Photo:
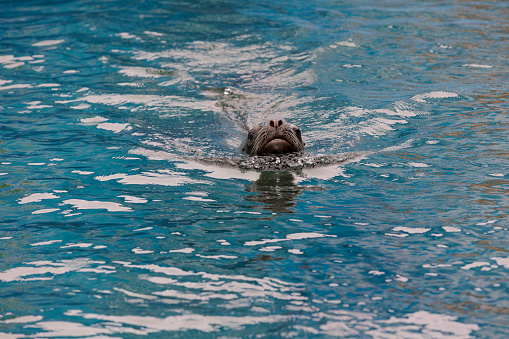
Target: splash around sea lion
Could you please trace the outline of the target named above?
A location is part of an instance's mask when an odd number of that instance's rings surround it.
[[[297,126],[288,123],[282,119],[277,119],[275,120],[269,120],[264,124],[257,125],[249,130],[247,138],[243,146],[242,151],[251,156],[279,155],[302,152],[305,144],[302,140],[301,131]]]
[[[302,138],[301,131],[296,125],[289,123],[282,119],[269,120],[250,129],[246,139],[242,146],[242,150],[247,156],[238,157],[232,156],[204,156],[180,157],[187,163],[198,163],[210,166],[209,169],[217,166],[219,172],[223,172],[222,168],[229,168],[238,169],[243,173],[250,171],[262,172],[267,171],[290,171],[298,173],[306,169],[335,165],[343,165],[353,161],[357,161],[373,152],[353,152],[331,155],[315,154],[309,154],[304,151],[305,144]],[[218,177],[223,178],[224,174],[218,174]],[[185,164],[181,168],[187,168]]]

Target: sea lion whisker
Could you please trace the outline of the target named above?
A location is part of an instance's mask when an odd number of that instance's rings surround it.
[[[259,132],[255,139],[250,155],[254,155],[258,152],[255,152],[259,149],[261,149],[261,147],[267,138],[267,137],[270,133],[267,129],[263,128],[259,131]]]
[[[296,135],[288,130],[284,132],[286,133],[284,134],[287,139],[288,140],[289,140],[291,144],[296,145],[299,147],[297,148],[302,148],[302,142],[298,139]]]
[[[282,118],[277,120],[270,120],[263,124],[256,126],[249,130],[247,139],[242,150],[251,156],[258,155],[285,154],[304,151],[304,142],[302,141],[300,129],[295,125],[286,123]]]

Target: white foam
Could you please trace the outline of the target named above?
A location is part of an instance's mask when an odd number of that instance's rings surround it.
[[[35,60],[30,56],[26,56],[16,57],[13,55],[2,55],[4,56],[0,56],[0,64],[4,64],[4,68],[8,68],[7,69],[19,67],[24,65],[26,63],[23,61],[30,61],[28,62]],[[6,83],[12,82],[11,80],[7,80],[7,81],[0,80],[0,85]]]
[[[195,180],[188,177],[182,173],[169,173],[165,174],[149,172],[144,172],[140,174],[131,175],[123,174],[116,174],[108,176],[101,176],[95,177],[96,180],[103,181],[121,179],[116,182],[123,184],[132,185],[151,185],[174,186],[180,186],[185,184],[194,183],[212,184],[212,183],[204,181]]]
[[[312,83],[315,75],[310,71],[299,72],[295,70],[288,69],[268,75],[266,70],[276,66],[282,66],[287,58],[302,60],[311,60],[316,55],[288,53],[294,51],[294,47],[282,44],[274,44],[268,43],[257,45],[253,44],[240,46],[234,42],[230,43],[224,43],[216,41],[195,41],[181,49],[177,48],[160,52],[139,51],[135,53],[135,59],[151,61],[162,58],[168,61],[160,65],[165,69],[171,69],[180,72],[192,71],[198,74],[203,71],[208,72],[212,70],[216,74],[231,74],[232,70],[248,81],[246,87],[287,87],[292,87]],[[232,68],[232,65],[242,65],[242,68]],[[252,77],[257,73],[262,76]]]
[[[473,262],[475,263],[468,264],[464,266],[461,267],[461,269],[468,270],[472,268],[487,266],[488,266],[492,265],[488,262]]]
[[[441,91],[437,91],[435,92],[431,92],[414,96],[410,99],[419,102],[424,103],[427,101],[424,99],[433,99],[452,98],[460,96],[457,93]]]
[[[366,334],[375,338],[437,338],[446,339],[471,338],[471,332],[481,330],[477,324],[471,324],[461,321],[457,321],[458,317],[449,315],[432,313],[425,311],[418,311],[401,318],[391,316],[389,320],[382,320],[380,325],[374,326],[373,330],[366,331]]]
[[[61,248],[63,249],[68,248],[87,248],[93,246],[93,244],[91,243],[70,243],[60,247]]]
[[[154,251],[148,250],[144,250],[140,248],[135,248],[131,250],[133,251],[131,252],[134,252],[136,254],[147,254],[154,253]]]
[[[100,273],[108,274],[115,273],[116,271],[111,269],[113,268],[110,266],[100,266],[96,268],[83,268],[78,270],[77,272],[88,273],[97,273],[102,274]],[[97,246],[93,248],[100,247],[102,246]]]
[[[160,70],[142,67],[124,67],[118,72],[121,74],[131,77],[155,78],[159,78],[164,76]]]
[[[195,255],[202,258],[211,259],[234,259],[238,258],[237,256],[225,255],[205,255],[197,254]]]
[[[366,163],[363,165],[376,168],[386,167],[389,164],[385,163]]]
[[[261,245],[269,243],[274,243],[278,242],[294,240],[311,239],[315,238],[332,237],[338,237],[335,235],[330,235],[318,233],[311,232],[309,233],[299,233],[289,234],[285,237],[287,238],[277,239],[264,239],[260,241],[249,241],[244,244],[244,246],[252,246]]]
[[[478,225],[482,226],[492,224],[497,222],[499,220],[495,219],[491,219],[493,220],[489,220],[485,222],[477,223],[475,224]]]
[[[167,251],[170,253],[191,253],[195,251],[195,249],[191,248],[182,248],[184,249],[173,250]]]
[[[406,124],[409,122],[405,120],[397,120],[381,118],[373,118],[360,123],[360,132],[363,133],[374,136],[381,136],[385,134],[390,131],[394,131],[392,125],[399,124]]]
[[[421,266],[424,268],[448,268],[454,266],[450,264],[425,264]]]
[[[489,259],[496,261],[497,265],[502,266],[506,267],[504,268],[509,268],[509,257],[505,258],[497,257],[492,257]]]
[[[443,226],[442,228],[447,232],[461,232],[461,229],[456,227],[448,226]]]
[[[157,36],[164,36],[164,34],[156,32],[148,31],[144,31],[143,33],[148,35]]]
[[[398,237],[401,238],[407,237],[410,235],[406,233],[401,234],[389,233],[385,233],[386,236]]]
[[[239,179],[253,181],[257,180],[259,178],[259,174],[253,171],[242,171],[238,168],[233,168],[221,166],[220,165],[204,164],[197,162],[188,160],[188,161],[176,164],[177,167],[181,169],[199,169],[206,172],[205,176],[218,179]],[[153,159],[155,157],[146,153],[146,156]]]
[[[22,316],[5,320],[0,321],[0,323],[8,324],[21,323],[28,323],[41,321],[43,318],[43,316],[32,316],[28,315],[30,316]],[[13,336],[12,339],[19,338],[21,338],[17,336]],[[9,337],[6,337],[6,339],[9,339]]]
[[[424,163],[410,162],[407,164],[411,167],[420,168],[426,168],[432,166]]]
[[[200,191],[192,191],[187,194],[199,196],[206,197],[210,194],[209,193]]]
[[[49,241],[41,242],[30,244],[32,246],[41,246],[48,245],[56,243],[59,243],[63,241],[61,240],[51,240]]]
[[[60,197],[52,193],[35,193],[20,199],[18,199],[18,204],[23,204],[35,202],[39,202],[46,199],[55,199],[60,198]]]
[[[298,254],[303,254],[303,252],[301,250],[297,249],[289,249],[288,251],[289,253],[297,255]]]
[[[3,90],[19,89],[26,88],[32,88],[33,86],[29,84],[15,84],[11,85],[5,86],[0,86],[0,91]]]
[[[147,335],[163,331],[173,332],[180,331],[199,331],[207,333],[216,332],[220,329],[239,329],[245,326],[263,323],[274,323],[288,320],[288,317],[279,315],[257,316],[232,316],[204,315],[189,313],[183,315],[169,316],[165,318],[160,318],[148,316],[128,316],[105,315],[89,313],[84,313],[78,310],[70,310],[64,314],[68,316],[79,316],[85,319],[94,319],[116,324],[124,324],[124,327],[111,326],[107,328],[108,332],[104,329],[91,327],[91,329],[101,330],[105,333],[110,333],[116,329],[121,333],[126,333],[126,330],[136,327],[138,334],[143,334]],[[84,332],[77,331],[76,333],[84,334]]]
[[[43,40],[45,41],[36,42],[38,43],[33,43],[32,46],[37,47],[53,46],[65,42],[65,40]]]
[[[79,199],[69,199],[63,201],[63,205],[68,204],[73,205],[73,207],[80,210],[89,209],[105,209],[110,212],[129,212],[133,210],[118,203],[105,201],[91,201]]]
[[[478,68],[482,68],[489,69],[494,67],[490,65],[479,64],[475,64],[476,63],[472,64],[464,64],[461,66],[466,67]]]
[[[89,108],[91,106],[88,104],[83,104],[85,103],[81,104],[80,104],[76,106],[72,106],[70,107],[71,109],[80,110]]]
[[[116,291],[123,293],[128,296],[140,299],[153,300],[154,300],[158,298],[155,296],[137,293],[125,290],[120,288],[114,287],[113,289]]]
[[[351,40],[352,39],[350,39],[346,41],[342,41],[335,44],[338,46],[339,46],[355,48],[359,47],[359,45]]]
[[[137,36],[127,32],[124,32],[120,33],[114,35],[117,36],[118,36],[122,38],[123,39],[139,39],[137,40],[141,39],[137,37]]]
[[[41,103],[41,101],[34,101],[32,102],[27,102],[27,109],[35,109],[50,108],[54,106],[48,105],[40,105]]]
[[[64,321],[41,321],[28,326],[32,329],[37,329],[41,337],[46,338],[53,338],[57,337],[62,338],[73,338],[78,337],[94,339],[119,338],[108,336],[116,332],[113,330],[108,328],[93,326],[89,326],[79,323]],[[9,336],[1,338],[10,339],[16,339],[25,337],[16,335],[12,337]],[[131,332],[128,330],[124,329],[121,333]]]
[[[8,64],[4,65],[4,68],[8,68],[8,69],[12,68],[16,68],[24,65],[26,63],[22,62],[15,62]]]
[[[52,208],[50,209],[43,209],[37,210],[32,212],[31,214],[44,214],[53,212],[61,210],[57,208]]]
[[[123,131],[128,131],[132,130],[132,127],[127,123],[121,124],[123,123],[114,123],[102,122],[104,123],[99,123],[96,128],[112,131],[115,133],[119,133]]]
[[[413,227],[409,227],[400,226],[393,228],[392,231],[400,231],[405,232],[411,234],[420,234],[425,233],[431,230],[431,228],[417,227],[418,228]]]
[[[396,151],[407,148],[412,147],[414,140],[412,139],[410,139],[399,145],[387,147],[381,151],[389,152]]]
[[[143,85],[145,84],[138,82],[123,82],[121,83],[117,83],[117,85],[122,86],[124,86],[137,87],[137,88],[145,86]]]
[[[216,101],[212,100],[196,100],[179,96],[140,95],[134,94],[105,94],[101,95],[87,95],[77,99],[56,101],[54,102],[63,104],[84,101],[93,104],[100,104],[111,105],[117,107],[123,107],[127,104],[144,105],[154,110],[159,109],[178,108],[195,109],[205,111],[221,112],[220,108],[216,105]],[[136,111],[140,109],[137,107],[133,107],[129,110]]]
[[[94,173],[95,172],[89,171],[82,171],[78,170],[74,170],[70,173],[74,173],[82,175],[89,175]]]
[[[120,179],[124,178],[129,175],[122,173],[117,173],[119,174],[114,174],[106,176],[98,176],[94,178],[95,180],[102,181],[106,181]]]
[[[281,246],[265,246],[267,247],[263,247],[259,249],[259,251],[268,252],[272,252],[282,248]]]
[[[119,133],[124,131],[128,131],[132,130],[132,127],[127,123],[116,123],[106,122],[104,121],[108,121],[108,119],[98,116],[95,116],[97,117],[81,119],[80,121],[84,124],[89,125],[96,125],[97,128],[112,131],[115,133]],[[80,106],[74,106],[74,108],[75,108]]]
[[[145,228],[135,229],[134,228],[133,232],[145,231],[153,229],[153,227],[143,227]]]
[[[3,64],[8,64],[10,63],[15,62],[16,58],[15,59],[14,55],[1,55],[0,58],[0,63]],[[0,85],[4,84],[5,83],[9,83],[13,81],[11,80],[0,80]]]
[[[232,294],[206,293],[196,294],[184,293],[174,290],[166,290],[159,292],[154,292],[153,294],[165,297],[182,299],[191,300],[195,300],[208,301],[211,299],[220,299],[229,300],[236,299],[238,295]]]
[[[229,275],[200,272],[196,273],[182,270],[175,267],[163,267],[156,265],[135,265],[119,262],[127,268],[133,268],[146,269],[156,273],[161,273],[175,277],[179,279],[171,279],[158,276],[141,275],[140,278],[158,284],[168,284],[190,290],[194,289],[207,292],[216,292],[221,291],[227,293],[236,293],[239,299],[244,298],[263,298],[272,297],[276,299],[283,300],[301,301],[308,300],[308,297],[302,295],[295,290],[302,285],[289,283],[281,280],[267,277],[263,278],[254,278],[237,274]]]
[[[402,282],[408,282],[409,279],[405,277],[398,274],[397,274],[395,279],[394,280]]]
[[[96,124],[104,122],[108,120],[108,119],[98,116],[97,116],[90,118],[84,118],[79,120],[84,124]]]
[[[342,165],[319,166],[312,168],[303,168],[302,171],[303,176],[296,178],[296,182],[299,183],[307,179],[312,178],[320,179],[324,180],[328,180],[338,176],[341,176],[347,178],[351,176],[346,175],[344,165],[347,163],[343,163]],[[347,162],[352,162],[357,161],[363,159],[360,157]]]
[[[386,109],[379,109],[373,110],[373,112],[378,113],[385,114],[391,116],[410,117],[414,117],[418,115],[418,113],[412,109],[414,108],[404,102],[399,101],[394,104],[394,110]]]
[[[201,202],[216,202],[216,200],[212,199],[203,198],[194,196],[190,196],[182,198],[184,200],[194,201]]]
[[[87,259],[75,259],[73,260],[65,260],[57,262],[45,261],[32,262],[25,264],[30,266],[22,266],[9,269],[0,273],[0,281],[8,282],[17,281],[51,280],[54,276],[64,274],[73,271],[77,271],[94,263],[98,263]],[[48,276],[49,273],[53,276]],[[36,276],[29,278],[25,277]]]

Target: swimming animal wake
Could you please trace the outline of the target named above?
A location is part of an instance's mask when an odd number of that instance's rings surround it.
[[[304,147],[305,143],[303,142],[300,129],[293,124],[288,123],[284,119],[269,120],[264,124],[260,124],[250,129],[248,133],[247,138],[241,150],[250,157],[233,158],[231,157],[207,157],[193,158],[188,160],[197,161],[207,164],[238,168],[244,171],[250,170],[259,171],[284,171],[286,170],[297,171],[307,168],[341,164],[359,159],[366,155],[366,153],[346,153],[334,155],[313,155],[304,153]]]

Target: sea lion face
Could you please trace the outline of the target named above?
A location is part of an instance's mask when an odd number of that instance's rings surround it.
[[[261,124],[250,129],[245,144],[241,150],[251,156],[258,155],[278,155],[296,152],[300,152],[304,150],[304,142],[302,141],[300,129],[295,125],[286,123],[283,119],[277,120],[269,120],[266,124]]]

